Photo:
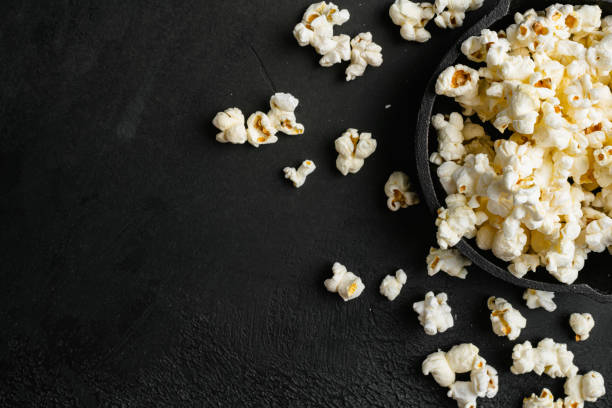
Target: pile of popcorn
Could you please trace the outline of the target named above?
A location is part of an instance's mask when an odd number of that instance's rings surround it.
[[[373,41],[373,37],[370,32],[360,33],[352,39],[347,34],[334,35],[333,28],[343,24],[350,19],[350,12],[345,9],[340,10],[334,3],[321,2],[310,5],[306,10],[300,23],[295,26],[293,34],[299,45],[303,47],[311,45],[321,57],[319,64],[324,67],[329,67],[335,64],[350,60],[350,64],[346,69],[346,82],[363,75],[367,66],[379,67],[383,61],[381,47]]]
[[[541,266],[561,282],[569,284],[575,281],[590,252],[601,252],[612,245],[612,95],[610,88],[612,64],[612,15],[601,19],[601,8],[591,5],[576,6],[555,4],[540,12],[531,9],[514,17],[515,23],[498,32],[485,29],[462,43],[461,51],[471,61],[483,64],[476,68],[460,64],[446,68],[437,79],[435,93],[453,98],[462,107],[464,116],[476,115],[481,122],[489,122],[506,137],[493,141],[481,126],[455,112],[449,115],[435,114],[431,120],[438,137],[438,150],[429,159],[436,164],[440,182],[447,194],[445,207],[439,209],[436,224],[438,245],[443,250],[454,246],[463,238],[475,238],[477,246],[510,263],[508,269],[514,276],[521,277]]]

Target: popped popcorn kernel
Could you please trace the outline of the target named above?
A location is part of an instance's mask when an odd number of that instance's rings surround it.
[[[418,195],[414,192],[410,191],[411,185],[407,174],[400,171],[396,171],[391,174],[384,187],[385,194],[387,195],[387,206],[392,211],[396,211],[402,208],[406,208],[409,206],[415,205],[419,203]]]
[[[356,129],[350,128],[335,140],[335,148],[338,153],[336,162],[336,166],[341,173],[346,176],[349,173],[357,173],[363,166],[364,160],[376,151],[377,141],[373,138],[370,133],[365,132],[359,133]]]
[[[283,170],[286,179],[288,179],[293,182],[294,187],[298,188],[303,185],[308,175],[310,175],[317,168],[313,161],[309,160],[304,160],[297,170],[291,167],[285,167]]]
[[[365,286],[360,278],[353,273],[347,270],[345,266],[337,262],[335,262],[332,267],[333,277],[324,281],[324,285],[329,292],[338,293],[345,302],[356,298],[364,291]]]
[[[583,341],[588,339],[590,335],[590,331],[594,328],[595,322],[591,314],[589,313],[572,313],[570,316],[569,323],[571,327],[575,334],[575,341]]]

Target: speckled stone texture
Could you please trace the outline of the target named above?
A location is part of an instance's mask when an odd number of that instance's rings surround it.
[[[609,344],[612,310],[581,296],[559,295],[556,313],[525,309],[520,290],[473,268],[465,282],[440,274],[429,279],[423,262],[434,236],[433,221],[424,204],[392,213],[387,209],[383,186],[390,172],[403,169],[416,181],[412,135],[423,86],[446,49],[463,32],[432,29],[433,38],[428,44],[405,43],[386,14],[390,1],[342,1],[353,17],[337,31],[353,35],[369,29],[383,49],[384,63],[351,83],[344,83],[344,65],[324,70],[312,48],[299,48],[290,33],[309,1],[119,1],[43,2],[25,1],[0,3],[0,82],[0,231],[0,407],[253,407],[362,406],[455,407],[431,378],[420,375],[420,363],[428,353],[461,342],[475,342],[486,359],[500,371],[500,392],[495,399],[482,401],[482,407],[520,407],[521,398],[546,386],[559,395],[564,381],[510,373],[512,343],[491,333],[486,301],[489,295],[504,296],[529,319],[519,339],[537,341],[546,336],[568,343],[582,372],[598,369],[611,384],[612,370]],[[280,136],[279,143],[258,148],[215,143],[211,119],[218,110],[237,105],[247,114],[265,109],[274,91],[291,92],[301,100],[297,119],[307,127],[303,136]],[[380,144],[359,174],[342,177],[335,168],[333,142],[348,126],[372,132]],[[433,338],[425,335],[411,306],[429,290],[446,291],[456,319],[455,327]],[[367,288],[359,299],[346,303],[322,286],[336,260],[363,278]],[[567,320],[571,312],[591,312],[597,322],[589,340],[575,344]],[[382,277],[402,267],[409,279],[398,299],[391,303],[377,293]],[[283,178],[282,167],[299,165],[306,157],[315,161],[318,169],[298,191]],[[486,12],[490,5],[467,15],[466,28]],[[593,407],[612,406],[608,395]]]

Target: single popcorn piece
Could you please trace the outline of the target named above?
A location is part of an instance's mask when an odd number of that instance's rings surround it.
[[[493,330],[496,335],[501,336],[507,336],[509,340],[515,340],[520,335],[521,329],[526,328],[526,319],[521,315],[519,311],[513,308],[511,304],[504,299],[492,296],[488,299],[487,304],[491,313],[490,317]]]
[[[554,301],[555,294],[552,292],[543,291],[531,289],[526,289],[523,295],[523,299],[526,300],[526,304],[529,309],[533,309],[541,307],[549,312],[553,312],[557,307]]]
[[[406,208],[409,206],[415,205],[419,203],[418,195],[414,192],[410,191],[411,185],[407,174],[400,171],[396,171],[391,174],[384,187],[384,191],[388,198],[387,203],[388,208],[392,211],[396,211],[402,208]]]
[[[469,10],[475,10],[479,8],[483,5],[484,0],[436,0],[434,7],[437,15],[433,21],[441,28],[456,28],[462,26],[465,16],[465,12]]]
[[[318,54],[325,55],[336,47],[336,43],[333,39],[333,25],[343,25],[351,17],[347,9],[340,10],[334,3],[319,2],[308,7],[303,16],[302,21],[295,26],[293,33],[299,45],[303,47],[309,45],[313,46]]]
[[[545,338],[539,342],[536,348],[533,348],[529,341],[514,346],[512,354],[513,364],[510,369],[513,374],[524,374],[532,371],[539,375],[544,373],[553,378],[562,377],[566,377],[570,378],[576,375],[578,371],[578,367],[573,364],[573,353],[567,349],[565,344],[555,343],[551,338]]]
[[[561,400],[555,401],[552,393],[548,388],[544,388],[539,395],[533,394],[533,392],[529,398],[524,398],[522,408],[564,408]]]
[[[467,66],[460,64],[446,68],[439,76],[436,82],[435,89],[436,94],[452,97],[471,96],[475,96],[478,91],[478,82],[479,76],[477,71]]]
[[[477,400],[478,395],[477,395],[471,382],[465,381],[457,381],[450,385],[447,394],[448,397],[453,399],[457,401],[458,407],[463,408],[476,408],[477,404],[476,400]]]
[[[595,321],[590,313],[572,313],[570,316],[569,323],[571,327],[575,334],[575,341],[583,341],[588,339],[591,331],[595,325]]]
[[[329,67],[338,63],[342,61],[346,61],[350,60],[351,56],[351,52],[350,37],[344,34],[340,34],[342,35],[332,37],[332,41],[334,42],[335,46],[331,50],[324,54],[322,58],[320,59],[319,64],[324,67]]]
[[[401,27],[400,34],[404,39],[409,41],[426,42],[431,38],[431,34],[423,27],[434,17],[433,7],[431,3],[418,3],[407,0],[395,0],[389,10],[389,14],[394,24]]]
[[[461,194],[453,194],[446,197],[446,202],[447,208],[440,208],[438,211],[438,216],[435,223],[438,228],[436,238],[441,249],[445,249],[455,246],[463,237],[472,238],[476,235],[476,226],[482,224],[487,218],[481,219],[484,214],[486,218],[486,214],[481,212],[477,214],[467,204],[466,197]]]
[[[473,366],[474,362],[478,355],[479,351],[478,347],[470,343],[463,343],[452,347],[448,352],[438,351],[427,356],[422,365],[422,371],[424,375],[431,375],[438,384],[443,387],[448,387],[455,382],[455,373],[459,374],[469,372]]]
[[[598,398],[602,397],[605,393],[605,385],[603,376],[599,372],[591,371],[583,375],[577,375],[567,379],[564,385],[564,390],[566,394],[572,400],[580,403],[585,402],[596,402]]]
[[[457,112],[453,112],[447,117],[441,114],[437,114],[432,117],[431,124],[437,132],[438,146],[438,152],[434,153],[440,156],[443,161],[454,161],[459,160],[465,156],[465,146],[463,145],[464,137],[463,135],[464,123],[462,116]],[[434,161],[433,156],[429,161]]]
[[[338,153],[336,162],[336,166],[341,173],[346,176],[349,173],[357,173],[363,166],[364,160],[376,151],[377,144],[376,140],[372,138],[371,133],[364,132],[360,133],[355,129],[350,128],[335,140],[335,148]]]
[[[229,108],[224,111],[217,113],[212,122],[215,127],[222,131],[216,134],[216,140],[221,143],[225,143],[242,144],[246,142],[247,138],[247,131],[245,125],[245,119],[240,109],[236,108]]]
[[[298,188],[302,186],[305,181],[307,176],[313,172],[317,168],[313,161],[309,160],[304,160],[297,170],[291,167],[285,167],[283,170],[286,179],[288,179],[293,182],[294,187]]]
[[[300,101],[292,95],[287,93],[276,93],[271,97],[270,102],[271,111],[267,114],[275,129],[283,133],[290,135],[295,135],[304,133],[304,126],[296,122],[296,117],[294,112]]]
[[[345,69],[346,81],[350,81],[358,77],[363,75],[367,66],[379,67],[383,61],[382,52],[382,47],[372,41],[372,35],[369,31],[365,33],[361,33],[351,40],[350,44],[351,46],[351,64]]]
[[[451,309],[447,302],[448,297],[446,293],[442,292],[437,295],[430,291],[425,296],[424,301],[417,302],[413,304],[413,309],[418,315],[418,320],[423,327],[426,334],[431,335],[444,332],[454,325]]]
[[[343,265],[337,262],[335,262],[332,267],[333,277],[329,279],[325,280],[324,284],[327,290],[334,293],[337,292],[342,298],[345,301],[351,300],[356,298],[361,294],[365,287],[365,286],[360,278],[351,272]]]
[[[247,121],[247,139],[250,144],[256,147],[265,144],[277,143],[278,139],[276,135],[277,131],[270,117],[264,113],[259,111],[252,114]]]
[[[395,276],[387,275],[381,283],[380,287],[380,291],[381,295],[386,296],[388,300],[393,301],[399,294],[403,286],[407,280],[407,276],[405,272],[401,269],[396,271]]]
[[[433,247],[430,247],[430,252],[426,259],[428,276],[432,276],[436,274],[441,270],[451,276],[463,279],[467,277],[468,272],[465,267],[469,266],[473,263],[462,255],[457,249],[437,249]]]
[[[512,263],[508,266],[508,270],[515,276],[521,278],[526,275],[530,271],[535,272],[538,266],[540,266],[540,259],[538,255],[532,254],[523,253],[523,254],[511,260]],[[481,249],[492,249],[492,244],[487,248],[483,248],[479,245]],[[480,234],[481,229],[477,234]]]

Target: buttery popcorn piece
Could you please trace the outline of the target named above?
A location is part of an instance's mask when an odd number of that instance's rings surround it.
[[[247,139],[250,144],[256,147],[258,147],[263,144],[277,143],[278,139],[276,135],[277,131],[270,117],[264,113],[259,111],[252,114],[247,121]]]
[[[216,136],[216,140],[221,143],[225,143],[242,144],[246,142],[247,138],[247,131],[245,127],[245,119],[239,108],[229,108],[224,111],[217,113],[212,122],[214,126],[221,131]]]
[[[605,393],[605,386],[603,377],[599,372],[591,371],[583,375],[577,375],[567,379],[564,385],[564,390],[566,394],[572,400],[581,403],[586,401],[589,402],[596,402],[598,398],[602,397]]]
[[[521,315],[519,311],[513,308],[511,304],[502,298],[497,298],[492,296],[488,299],[487,304],[491,313],[490,317],[493,331],[497,336],[507,336],[509,340],[515,340],[520,335],[521,329],[526,328],[526,319]]]
[[[433,5],[429,3],[418,3],[407,0],[395,0],[389,10],[389,14],[394,24],[401,27],[400,34],[404,39],[409,41],[426,42],[431,38],[431,34],[423,27],[434,17]]]
[[[372,35],[369,31],[365,33],[361,33],[350,41],[351,49],[350,57],[351,61],[345,72],[347,82],[363,75],[367,66],[379,67],[383,63],[382,52],[382,47],[372,41]]]
[[[557,307],[553,300],[556,295],[552,292],[543,291],[531,289],[526,289],[523,295],[523,299],[526,300],[526,304],[529,309],[533,309],[541,307],[549,312],[553,312]]]
[[[355,129],[350,128],[335,140],[335,148],[338,153],[336,162],[336,166],[341,173],[345,175],[358,172],[362,167],[366,158],[373,154],[376,149],[377,144],[376,140],[372,138],[371,133],[364,132],[360,133]]]
[[[294,112],[300,101],[292,95],[287,93],[276,93],[271,97],[270,102],[271,111],[267,114],[275,129],[283,133],[290,135],[295,135],[304,133],[304,126],[296,122],[296,117]]]
[[[460,64],[448,67],[440,74],[436,82],[435,88],[436,94],[452,97],[475,96],[478,91],[478,82],[479,76],[477,71],[467,66]]]
[[[431,335],[444,332],[454,325],[451,309],[447,302],[448,297],[446,293],[442,292],[437,295],[430,291],[425,296],[424,301],[417,302],[413,304],[413,309],[418,315],[418,320],[423,327],[426,334]]]
[[[293,182],[294,187],[298,188],[302,186],[305,181],[307,176],[316,170],[316,166],[313,161],[309,160],[304,160],[297,170],[291,167],[285,167],[283,170],[286,178]]]
[[[418,195],[414,192],[410,191],[411,185],[407,174],[400,171],[396,171],[391,174],[384,187],[384,191],[388,198],[387,203],[388,208],[392,211],[396,211],[401,208],[405,208],[419,203]]]
[[[393,301],[399,294],[403,286],[407,280],[407,276],[403,270],[401,269],[396,271],[395,276],[387,275],[381,283],[379,290],[383,296],[387,297],[388,300]]]
[[[455,249],[437,249],[430,246],[430,252],[426,259],[428,275],[432,276],[436,274],[441,270],[451,276],[463,279],[467,277],[468,272],[465,267],[473,264],[467,258],[463,257],[459,251]]]
[[[595,321],[590,313],[572,313],[570,316],[569,323],[571,327],[575,334],[576,341],[583,341],[588,339],[591,331],[595,325]]]
[[[337,262],[335,262],[332,267],[333,277],[324,281],[324,285],[329,292],[337,292],[342,298],[345,301],[351,300],[359,296],[365,288],[365,286],[360,278],[351,272],[343,265]]]
[[[577,374],[578,369],[573,363],[573,353],[567,349],[567,345],[555,343],[551,338],[545,338],[539,342],[536,348],[533,348],[529,341],[514,346],[512,355],[513,363],[510,370],[514,374],[524,374],[532,371],[539,375],[546,374],[553,378],[562,377],[572,377]]]

